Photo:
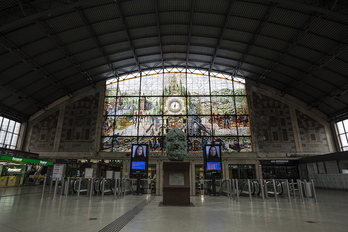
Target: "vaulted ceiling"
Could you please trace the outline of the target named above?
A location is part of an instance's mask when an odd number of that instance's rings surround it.
[[[174,67],[191,71],[201,69],[208,73],[218,72],[251,80],[257,85],[267,85],[279,90],[282,96],[291,95],[305,102],[309,109],[316,108],[332,119],[348,117],[348,0],[278,0],[272,1],[258,0],[12,0],[1,0],[0,5],[0,114],[23,122],[32,115],[64,96],[72,96],[75,91],[88,86],[94,87],[96,83],[108,78],[163,69],[169,71]]]

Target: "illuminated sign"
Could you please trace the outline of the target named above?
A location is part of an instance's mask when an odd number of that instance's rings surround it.
[[[22,169],[14,168],[8,168],[8,170],[6,171],[11,172],[21,172]]]
[[[45,161],[34,159],[25,158],[21,158],[9,156],[1,155],[0,158],[0,160],[11,161],[21,162],[28,163],[38,164],[45,165],[54,165],[54,163],[50,161]]]

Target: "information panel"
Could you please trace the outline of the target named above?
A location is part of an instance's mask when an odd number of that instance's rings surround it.
[[[132,145],[131,156],[130,175],[131,178],[137,178],[142,177],[140,178],[145,178],[147,177],[148,169],[148,154],[149,150],[147,144],[134,144]]]
[[[208,145],[204,146],[204,150],[203,154],[204,158],[204,169],[205,179],[222,179],[222,172],[221,151],[221,147],[220,145],[212,144],[213,145]]]

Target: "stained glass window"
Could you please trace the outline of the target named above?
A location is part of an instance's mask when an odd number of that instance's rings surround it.
[[[249,113],[246,94],[245,85],[241,79],[236,80],[231,78],[190,73],[178,73],[153,74],[146,76],[133,77],[126,79],[109,81],[106,88],[103,121],[102,144],[101,151],[130,151],[131,144],[138,143],[149,144],[151,151],[164,151],[164,138],[170,129],[179,128],[187,134],[189,152],[202,151],[202,146],[213,143],[221,144],[223,151],[234,152],[251,152],[251,139]]]

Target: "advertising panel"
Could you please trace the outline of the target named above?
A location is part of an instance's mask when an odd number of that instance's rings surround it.
[[[222,146],[213,144],[211,145],[205,145],[203,154],[204,158],[204,167],[205,179],[222,179],[222,172],[221,151],[221,147]]]
[[[140,176],[141,178],[145,178],[147,177],[148,167],[148,145],[144,144],[133,144],[132,147],[131,154],[131,158],[130,175],[132,178]]]

